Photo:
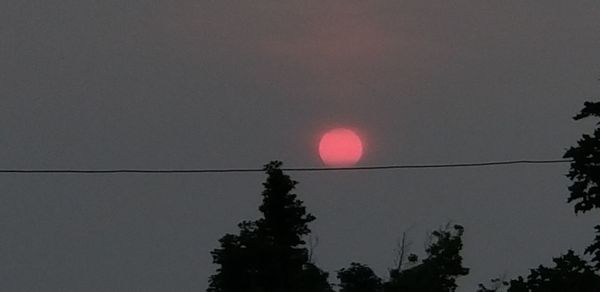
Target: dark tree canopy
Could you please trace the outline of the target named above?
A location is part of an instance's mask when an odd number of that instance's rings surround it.
[[[540,265],[537,269],[532,269],[527,279],[520,277],[515,280],[510,281],[510,286],[507,292],[563,292],[567,291],[572,292],[589,292],[600,291],[600,278],[589,264],[578,256],[570,249],[566,254],[558,258],[553,259],[555,266],[551,268],[545,267]]]
[[[390,278],[389,282],[385,283],[384,292],[390,292],[417,291],[425,291],[448,292],[455,291],[457,287],[456,280],[458,277],[467,275],[470,272],[468,268],[463,267],[460,253],[463,247],[462,238],[465,229],[459,225],[455,225],[451,228],[448,226],[443,229],[432,232],[432,240],[426,249],[427,257],[419,264],[411,268],[403,270],[393,269],[390,273]]]
[[[575,212],[586,212],[596,208],[600,207],[600,128],[597,127],[592,135],[584,134],[575,147],[569,148],[563,157],[572,159],[570,170],[568,176],[573,182],[569,188],[570,192],[570,196],[567,202],[575,202]],[[573,119],[578,120],[583,119],[591,116],[596,117],[600,117],[600,102],[586,102],[582,111]]]
[[[595,226],[596,231],[596,235],[593,244],[586,248],[585,253],[593,255],[592,260],[595,264],[595,266],[594,266],[596,270],[600,271],[600,225]]]
[[[285,175],[280,168],[282,163],[277,161],[267,164],[264,168],[268,176],[266,182],[262,183],[265,189],[262,194],[263,198],[262,204],[258,209],[263,213],[264,217],[255,222],[261,235],[272,240],[274,245],[285,247],[295,247],[305,243],[302,239],[303,235],[307,235],[311,232],[307,224],[315,220],[314,216],[307,213],[302,201],[297,199],[297,195],[290,193],[295,187],[297,182],[292,180],[289,176]]]
[[[298,287],[296,291],[311,292],[334,292],[331,286],[328,281],[329,274],[323,271],[319,268],[313,263],[308,263],[304,265],[304,268],[301,274],[301,280]]]
[[[349,268],[346,268],[339,270],[337,276],[340,281],[340,288],[339,292],[379,292],[382,288],[382,280],[374,273],[372,269],[365,265],[352,262]]]
[[[570,196],[568,202],[576,201],[575,208],[575,212],[586,212],[600,207],[600,122],[598,122],[593,134],[591,135],[584,134],[575,147],[569,148],[563,157],[572,159],[570,170],[568,176],[573,182],[569,188],[570,192]],[[590,117],[600,118],[600,102],[585,102],[584,107],[579,114],[574,117],[575,121]],[[600,224],[596,228],[597,235],[594,241],[584,252],[593,255],[592,261],[595,262],[595,266],[596,270],[600,270]]]
[[[566,254],[552,260],[556,264],[551,268],[540,265],[538,268],[530,270],[530,274],[526,278],[520,277],[509,282],[498,279],[493,279],[491,288],[480,284],[477,292],[496,292],[500,291],[515,292],[561,292],[565,291],[574,292],[596,292],[600,291],[600,276],[594,273],[594,269],[584,260],[579,257],[570,249]]]
[[[316,218],[307,212],[302,201],[298,200],[296,195],[291,192],[297,183],[284,174],[280,168],[282,164],[276,161],[265,165],[264,169],[268,177],[264,184],[265,189],[262,194],[263,198],[262,204],[259,209],[264,216],[256,221],[244,221],[238,225],[240,230],[238,235],[228,234],[221,238],[219,247],[212,252],[213,262],[219,266],[215,275],[211,276],[208,291],[213,292],[297,292],[311,291],[318,292],[328,292],[332,291],[327,279],[329,275],[322,271],[308,260],[308,250],[303,246],[305,243],[302,237],[311,233],[308,224]]]
[[[551,292],[566,291],[581,292],[600,291],[600,276],[595,273],[594,267],[577,255],[570,249],[566,254],[553,259],[555,266],[551,268],[540,266],[536,269],[532,269],[527,279],[520,277],[502,285],[507,287],[509,292]],[[575,202],[574,208],[576,213],[584,213],[600,207],[600,128],[598,123],[592,135],[584,134],[574,147],[569,148],[563,156],[572,160],[567,176],[573,181],[569,188],[570,194],[568,202]],[[573,118],[579,120],[590,117],[600,117],[600,102],[586,102],[580,113]],[[592,245],[587,248],[585,252],[594,255],[593,259],[596,263],[596,269],[600,268],[600,226],[595,227],[599,234]],[[497,291],[502,287],[496,286],[492,290],[480,284],[480,291]]]

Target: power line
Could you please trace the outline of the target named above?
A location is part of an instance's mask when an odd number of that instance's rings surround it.
[[[458,168],[479,167],[485,167],[511,165],[555,164],[572,162],[572,160],[562,159],[558,160],[519,160],[497,161],[466,163],[432,164],[383,165],[371,166],[341,167],[312,167],[282,168],[282,170],[292,172],[309,172],[332,171],[356,171],[379,170],[410,169]],[[166,174],[221,173],[235,173],[258,172],[263,172],[263,168],[224,168],[222,169],[0,169],[0,173],[27,174],[125,174],[129,173],[136,174]]]

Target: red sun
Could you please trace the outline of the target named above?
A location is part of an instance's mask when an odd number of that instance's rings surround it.
[[[363,145],[361,139],[354,131],[343,128],[336,128],[325,133],[322,137],[319,144],[319,155],[324,163],[329,166],[340,167],[351,166],[357,163],[363,155]]]

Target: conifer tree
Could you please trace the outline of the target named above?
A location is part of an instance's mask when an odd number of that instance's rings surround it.
[[[303,238],[311,232],[307,224],[315,220],[314,216],[307,212],[301,200],[297,199],[297,195],[292,193],[297,183],[281,170],[282,162],[274,161],[264,166],[267,177],[262,194],[263,200],[259,209],[263,216],[255,221],[244,221],[238,225],[240,231],[238,235],[226,234],[220,241],[220,248],[215,249],[212,253],[214,263],[218,265],[217,273],[210,278],[208,292],[332,292],[330,285],[327,281],[328,274],[309,261],[308,252]]]

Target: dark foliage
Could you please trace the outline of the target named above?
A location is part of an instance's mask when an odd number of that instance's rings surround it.
[[[596,208],[600,207],[600,128],[596,128],[592,135],[583,135],[581,139],[577,142],[577,146],[569,148],[563,157],[572,159],[570,170],[568,176],[573,182],[569,188],[570,192],[569,202],[575,201],[575,212],[586,212]],[[583,110],[573,119],[578,120],[583,119],[591,116],[600,117],[600,103],[586,102]]]
[[[515,292],[600,292],[600,276],[594,273],[594,269],[584,260],[579,257],[570,249],[565,255],[553,259],[555,266],[551,268],[545,267],[541,265],[537,268],[531,270],[528,278],[519,277],[509,282],[498,279],[493,279],[492,284],[490,288],[480,284],[477,292],[496,292],[500,291]]]
[[[600,208],[600,123],[599,121],[593,135],[584,134],[578,142],[576,147],[570,147],[563,157],[572,159],[570,170],[568,176],[573,182],[569,188],[570,192],[570,196],[568,202],[576,201],[575,208],[575,212],[586,212],[596,208]],[[600,102],[585,102],[584,107],[579,114],[574,117],[575,121],[590,117],[600,117]],[[595,262],[595,268],[600,271],[600,224],[596,228],[597,235],[594,241],[584,252],[593,255],[592,261]]]
[[[301,274],[301,280],[298,287],[297,291],[308,292],[333,292],[332,288],[328,281],[329,274],[323,271],[319,268],[313,263],[308,263],[304,265],[304,268]]]
[[[350,267],[342,269],[338,272],[337,276],[340,281],[340,288],[339,292],[378,292],[382,290],[382,281],[372,270],[372,269],[365,265],[357,263],[351,263]]]
[[[240,231],[238,235],[226,234],[220,241],[220,247],[212,252],[213,262],[219,266],[215,275],[211,276],[208,291],[213,292],[297,292],[311,291],[318,292],[328,292],[332,291],[327,279],[328,275],[309,262],[307,249],[303,246],[305,243],[302,237],[311,233],[308,224],[316,218],[308,213],[302,203],[292,191],[297,183],[284,174],[280,168],[282,162],[272,162],[264,166],[268,177],[264,185],[265,189],[262,194],[263,198],[262,204],[259,209],[264,217],[254,221],[246,221],[238,224]]]
[[[469,269],[462,266],[462,257],[460,253],[463,247],[462,238],[465,229],[459,225],[455,225],[451,228],[448,226],[443,229],[432,232],[432,240],[426,249],[427,257],[419,264],[411,268],[403,270],[395,269],[391,270],[389,282],[385,283],[384,288],[384,292],[419,291],[433,291],[440,292],[455,291],[457,287],[456,282],[456,278],[469,274]]]
[[[595,227],[596,231],[596,236],[594,240],[593,244],[586,248],[585,252],[592,255],[593,256],[592,260],[595,264],[595,268],[596,270],[600,270],[600,225],[599,225]]]
[[[563,292],[567,291],[572,292],[596,292],[600,291],[600,276],[594,273],[593,269],[586,261],[575,255],[573,251],[569,250],[566,254],[558,258],[553,259],[555,266],[551,268],[540,266],[536,269],[531,270],[530,275],[525,279],[521,277],[510,281],[508,292]]]
[[[560,291],[587,292],[600,291],[600,276],[595,273],[593,267],[570,250],[564,255],[553,259],[555,266],[551,268],[540,266],[536,269],[532,269],[529,275],[525,280],[522,276],[503,285],[508,287],[509,292],[556,292]],[[592,135],[584,134],[575,147],[569,148],[563,157],[572,160],[567,176],[572,180],[572,184],[569,188],[570,194],[568,202],[575,202],[574,208],[576,213],[584,213],[600,207],[600,129],[598,126]],[[573,118],[579,120],[590,117],[600,117],[600,102],[586,102],[580,113]],[[594,255],[593,259],[596,263],[596,269],[600,268],[600,233],[594,243],[586,249],[586,253]],[[482,291],[499,291],[498,285],[493,290],[480,285]],[[600,232],[600,226],[596,226],[596,231]]]

